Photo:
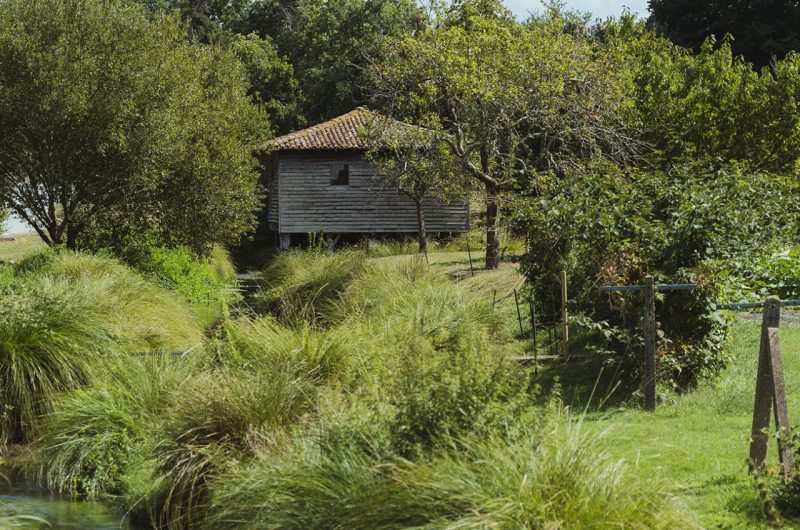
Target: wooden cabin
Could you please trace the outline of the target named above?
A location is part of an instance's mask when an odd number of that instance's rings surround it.
[[[390,120],[361,107],[348,113],[323,123],[270,140],[263,146],[261,158],[264,169],[263,182],[268,194],[266,217],[270,230],[277,234],[280,248],[289,248],[293,236],[320,232],[331,238],[352,234],[416,234],[417,220],[414,202],[395,188],[390,188],[376,177],[376,166],[364,158],[369,145],[364,131],[378,120]],[[464,201],[445,204],[431,200],[424,204],[427,233],[459,233],[469,230],[468,204]],[[391,124],[397,127],[413,127],[392,119]]]

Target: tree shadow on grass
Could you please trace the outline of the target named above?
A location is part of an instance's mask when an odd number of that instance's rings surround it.
[[[536,398],[542,404],[548,401],[558,391],[565,405],[578,410],[598,411],[621,406],[639,406],[641,399],[640,383],[635,376],[633,364],[597,355],[575,358],[565,362],[558,362],[540,367],[537,374],[532,375],[534,384],[538,390]]]

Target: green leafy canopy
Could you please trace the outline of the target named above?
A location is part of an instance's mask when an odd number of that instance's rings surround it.
[[[0,4],[0,121],[5,129],[0,140],[0,201],[33,226],[45,242],[73,247],[89,243],[96,233],[115,234],[155,230],[170,240],[204,250],[210,243],[229,241],[251,227],[258,202],[256,165],[250,152],[266,123],[248,98],[244,71],[232,55],[218,48],[189,44],[176,17],[150,18],[143,7],[120,1],[82,0],[8,0]]]

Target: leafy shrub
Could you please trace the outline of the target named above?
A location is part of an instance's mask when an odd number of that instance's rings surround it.
[[[726,363],[722,347],[727,322],[712,314],[720,295],[718,276],[708,265],[713,261],[744,257],[789,237],[795,224],[794,185],[780,176],[758,173],[746,173],[737,165],[721,165],[715,161],[701,161],[664,170],[642,172],[599,165],[594,174],[545,177],[516,206],[515,226],[528,235],[523,267],[539,303],[555,296],[560,270],[567,270],[573,314],[581,313],[591,321],[608,323],[608,328],[617,331],[606,348],[627,356],[640,351],[641,294],[635,293],[601,293],[597,287],[606,284],[641,284],[648,273],[665,283],[694,282],[701,288],[693,293],[669,293],[658,299],[657,318],[661,322],[663,371],[662,376],[681,389]]]
[[[788,480],[784,479],[780,468],[765,467],[754,474],[755,485],[758,490],[763,503],[762,507],[765,515],[774,522],[779,522],[785,518],[797,521],[800,517],[800,466],[800,462],[795,460],[791,476]],[[795,429],[787,443],[791,444],[794,455],[800,454],[800,436]]]
[[[725,301],[761,301],[771,295],[777,295],[783,299],[800,299],[800,247],[787,245],[773,251],[767,247],[761,252],[741,257],[711,262],[708,267],[717,275]]]
[[[200,257],[185,247],[172,248],[150,247],[147,251],[147,255],[134,265],[158,285],[177,292],[190,302],[198,303],[222,300],[231,302],[236,296],[236,274],[226,250],[216,246],[209,258]]]

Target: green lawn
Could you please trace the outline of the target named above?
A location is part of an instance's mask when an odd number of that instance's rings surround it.
[[[0,241],[0,262],[7,261],[17,261],[38,250],[43,249],[45,245],[41,240],[37,234],[33,233],[14,235],[12,241]]]
[[[609,386],[608,367],[601,374],[598,365],[582,364],[584,372],[576,377],[576,366],[554,367],[545,371],[544,380],[557,375],[562,385],[565,399],[581,409],[589,405],[586,428],[606,431],[604,444],[609,453],[626,461],[634,472],[644,477],[667,481],[697,519],[705,528],[770,528],[762,516],[756,488],[747,472],[746,460],[748,452],[760,328],[758,323],[739,320],[734,324],[728,345],[735,358],[733,366],[715,379],[705,382],[697,389],[683,396],[666,394],[666,398],[655,413],[646,413],[639,409],[634,399],[628,398],[628,406],[618,404],[597,412],[597,403],[603,399]],[[781,331],[790,419],[800,411],[800,327],[785,326]],[[777,449],[772,445],[769,454],[771,464],[777,465]],[[591,400],[591,388],[599,378],[600,382]],[[800,528],[800,524],[786,523],[785,528]]]
[[[689,512],[706,528],[773,528],[762,515],[758,494],[747,469],[746,461],[748,453],[760,332],[760,322],[738,319],[733,326],[728,345],[734,359],[732,366],[714,379],[701,383],[698,388],[684,395],[675,395],[662,388],[662,402],[655,413],[646,413],[640,409],[641,397],[631,393],[636,385],[621,371],[597,361],[576,360],[567,364],[541,367],[539,378],[543,399],[547,399],[557,383],[566,403],[577,410],[587,409],[586,428],[604,432],[604,446],[610,454],[626,461],[633,472],[643,477],[666,481],[685,503]],[[489,298],[497,290],[498,307],[509,331],[517,327],[512,288],[521,286],[521,278],[512,264],[503,264],[499,271],[477,270],[474,279],[470,274],[465,253],[430,254],[431,265],[457,280],[472,283]],[[783,324],[781,332],[790,420],[800,416],[800,326]],[[529,353],[530,345],[526,337],[518,337],[518,341],[507,346],[521,353]],[[777,450],[772,443],[769,454],[770,463],[777,466]],[[800,523],[785,522],[783,528],[800,528]]]

